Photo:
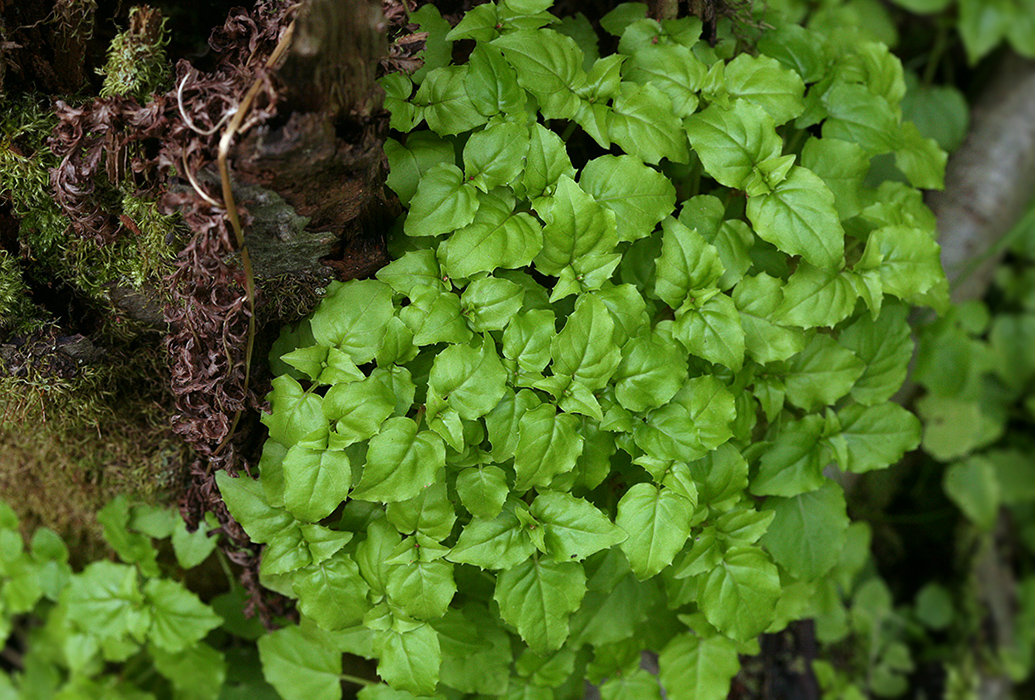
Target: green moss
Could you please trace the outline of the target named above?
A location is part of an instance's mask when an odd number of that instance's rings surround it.
[[[100,93],[101,97],[120,95],[134,97],[143,101],[152,93],[159,92],[170,74],[170,69],[165,52],[169,37],[165,29],[165,20],[157,9],[137,6],[131,9],[129,18],[130,28],[116,36],[109,48],[107,62],[99,72],[105,79]]]
[[[36,329],[38,325],[37,317],[39,312],[29,299],[27,291],[21,276],[21,271],[13,257],[5,250],[0,250],[0,331],[19,333],[26,333]]]

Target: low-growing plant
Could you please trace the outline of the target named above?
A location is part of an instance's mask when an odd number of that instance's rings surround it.
[[[211,555],[217,540],[208,536],[211,523],[190,534],[176,511],[142,504],[132,505],[120,496],[98,513],[107,540],[123,561],[97,560],[75,574],[68,563],[69,549],[56,533],[43,527],[34,532],[26,548],[15,512],[0,500],[0,639],[4,643],[0,661],[0,699],[53,698],[60,700],[133,699],[168,697],[196,700],[237,697],[269,698],[273,690],[260,679],[252,645],[252,673],[249,679],[247,647],[233,658],[238,668],[228,674],[224,650],[234,649],[233,638],[255,639],[262,627],[241,617],[243,597],[237,588],[205,604],[172,574],[194,568]],[[175,565],[162,565],[153,539],[169,540],[167,549]]]
[[[258,640],[266,677],[286,699],[340,699],[343,653],[375,660],[382,683],[352,675],[363,699],[412,697],[581,698],[586,678],[601,685],[602,697],[698,699],[725,698],[741,654],[754,652],[759,634],[839,606],[865,557],[866,528],[850,523],[833,468],[858,473],[883,468],[920,443],[920,421],[890,400],[905,378],[913,347],[906,318],[911,305],[947,306],[932,217],[917,188],[940,186],[945,154],[901,117],[903,68],[885,46],[850,31],[807,29],[770,17],[754,51],[738,45],[725,23],[712,47],[696,17],[655,22],[642,4],[624,4],[602,19],[618,50],[603,57],[587,21],[555,19],[548,0],[504,0],[475,7],[453,30],[430,34],[426,71],[383,79],[397,137],[386,142],[391,187],[407,210],[393,243],[397,257],[373,279],[332,284],[312,318],[282,334],[272,357],[276,369],[258,480],[216,475],[228,508],[254,541],[264,544],[262,584],[297,601],[302,621]],[[643,649],[660,653],[658,679],[639,668]],[[426,27],[443,24],[427,6]]]

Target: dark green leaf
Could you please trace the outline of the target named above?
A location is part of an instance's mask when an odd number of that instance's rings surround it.
[[[614,100],[614,111],[610,128],[611,139],[626,152],[636,156],[649,163],[658,164],[664,157],[674,162],[684,163],[688,161],[687,140],[681,123],[673,111],[671,102],[665,94],[651,84],[641,85],[623,82],[620,95]]]
[[[757,234],[762,238],[788,254],[801,256],[817,267],[826,269],[839,268],[843,262],[844,244],[844,232],[835,209],[833,195],[820,178],[806,168],[794,167],[783,181],[769,194],[761,194],[748,199],[746,212]]]
[[[514,466],[516,473],[515,492],[523,492],[532,487],[547,485],[554,476],[571,470],[582,450],[583,440],[577,431],[579,419],[569,414],[558,414],[554,406],[547,404],[528,410],[518,420],[518,438]]]
[[[575,562],[549,562],[534,558],[498,574],[494,598],[500,606],[500,615],[505,621],[514,626],[533,652],[543,654],[560,648],[569,634],[568,616],[579,607],[586,590],[586,577],[581,565]]]
[[[730,692],[730,681],[740,668],[736,643],[720,635],[709,636],[699,635],[690,632],[679,635],[666,645],[659,657],[659,679],[671,697],[698,700],[725,700]]]
[[[567,119],[574,116],[578,99],[573,91],[585,84],[586,76],[582,69],[583,53],[573,39],[548,29],[518,31],[493,40],[492,45],[502,50],[508,61],[515,67],[519,84],[538,98],[543,116],[549,119]]]
[[[481,114],[467,93],[465,85],[469,67],[465,65],[436,68],[425,77],[413,100],[415,104],[424,108],[423,114],[429,128],[439,135],[450,135],[468,131],[484,123],[487,118]]]
[[[755,547],[732,547],[726,552],[720,565],[711,571],[703,580],[700,591],[699,605],[709,622],[735,640],[743,642],[752,639],[765,630],[773,621],[776,602],[781,590],[778,571],[762,550]]]
[[[619,501],[616,522],[629,536],[620,546],[628,559],[635,575],[641,581],[652,577],[669,565],[685,543],[690,531],[690,524],[694,506],[689,500],[670,489],[661,489],[650,483],[640,483],[631,487]]]
[[[404,232],[410,236],[435,236],[454,231],[471,223],[474,219],[479,205],[476,188],[464,180],[464,175],[456,166],[449,163],[442,163],[433,167],[421,178],[414,196],[411,200],[409,211],[404,224]]]
[[[838,563],[846,538],[849,524],[843,490],[829,480],[820,489],[788,498],[768,498],[763,506],[766,511],[774,514],[773,520],[761,542],[777,563],[799,579],[814,580],[826,573]]]
[[[617,527],[598,509],[588,502],[565,493],[552,491],[539,494],[528,511],[545,529],[545,541],[550,555],[554,561],[582,560],[598,551],[608,548],[626,539],[625,533]]]
[[[668,178],[631,156],[616,156],[605,155],[592,160],[585,166],[579,178],[579,186],[597,201],[615,212],[618,240],[631,241],[650,235],[659,221],[672,212],[675,202],[675,189]]]
[[[408,417],[394,417],[387,420],[378,434],[370,440],[362,477],[352,496],[359,499],[385,502],[406,500],[419,494],[421,490],[433,482],[437,470],[445,465],[445,447],[440,437],[428,431],[418,432],[418,425]]]

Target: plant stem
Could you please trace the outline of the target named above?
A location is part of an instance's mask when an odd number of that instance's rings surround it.
[[[349,674],[339,674],[339,679],[357,685],[366,686],[377,685],[376,681],[371,680]]]

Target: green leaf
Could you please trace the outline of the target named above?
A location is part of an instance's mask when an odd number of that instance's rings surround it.
[[[492,457],[498,463],[502,463],[514,456],[518,441],[518,421],[529,409],[539,406],[542,402],[535,393],[527,389],[519,390],[515,395],[509,388],[505,393],[503,398],[496,408],[485,417],[489,440],[492,445]]]
[[[522,372],[535,376],[542,371],[551,359],[550,342],[556,335],[553,311],[537,309],[513,317],[503,335],[503,353],[506,358],[516,363],[518,375],[517,385],[527,385],[520,378]]]
[[[544,244],[542,250],[533,260],[540,273],[556,276],[565,268],[587,256],[611,253],[618,242],[614,212],[598,203],[569,177],[562,175],[559,180],[548,211],[545,216],[547,222],[543,229]]]
[[[354,442],[368,439],[377,433],[384,421],[396,411],[396,398],[388,381],[388,374],[382,370],[361,381],[334,385],[326,393],[322,406],[325,417],[334,423],[335,440],[337,444],[343,447]]]
[[[846,540],[849,523],[842,489],[828,480],[820,489],[788,498],[769,497],[763,506],[764,510],[775,515],[761,543],[772,556],[774,561],[796,577],[803,580],[815,580],[832,569],[838,562]]]
[[[421,178],[416,192],[411,201],[404,227],[407,236],[436,236],[462,228],[474,221],[479,204],[476,187],[465,181],[463,173],[456,166],[449,163],[443,163],[433,167]]]
[[[698,106],[700,89],[707,70],[704,64],[696,58],[688,47],[679,44],[661,45],[652,45],[648,44],[637,49],[629,59],[625,73],[626,79],[642,84],[652,84],[666,94],[671,101],[675,116],[682,118],[692,115]]]
[[[386,184],[398,195],[403,206],[408,204],[416,192],[419,183],[426,173],[438,164],[455,164],[455,153],[451,144],[430,131],[417,131],[407,137],[404,145],[392,138],[386,139],[384,147],[389,163],[389,173]]]
[[[780,125],[800,115],[804,110],[803,96],[805,87],[804,83],[799,75],[782,67],[777,60],[764,56],[754,56],[744,52],[726,64],[724,70],[723,91],[730,96],[745,100],[762,107],[769,115],[776,125]]]
[[[656,260],[656,274],[654,289],[656,295],[674,309],[680,308],[692,291],[705,289],[713,286],[723,273],[723,268],[717,249],[708,243],[695,229],[691,229],[669,215],[662,223],[663,230],[661,255]]]
[[[507,62],[498,48],[486,43],[479,43],[471,53],[468,62],[469,69],[465,78],[465,89],[472,103],[481,114],[490,117],[502,112],[509,114],[516,113],[524,108],[526,94],[519,85],[516,72]],[[461,23],[467,21],[468,16],[476,14],[482,8],[473,8],[465,16]]]
[[[775,312],[773,320],[780,324],[802,328],[833,327],[851,315],[856,305],[857,295],[855,287],[847,277],[835,270],[818,268],[802,261],[783,287],[783,301]]]
[[[277,691],[284,700],[342,700],[341,677],[342,652],[335,648],[330,634],[308,624],[308,626],[288,626],[264,635],[257,641],[264,677]]]
[[[451,28],[449,22],[442,17],[438,9],[432,5],[425,5],[409,15],[409,20],[419,25],[421,31],[428,33],[424,51],[420,54],[423,59],[424,63],[413,75],[414,82],[421,83],[429,73],[435,69],[449,65],[451,57],[451,42],[445,37]]]
[[[531,130],[525,170],[520,184],[527,197],[553,196],[557,184],[563,175],[574,179],[576,172],[568,156],[564,143],[558,135],[537,123],[532,126]]]
[[[356,549],[355,559],[360,569],[360,573],[370,587],[372,594],[372,600],[379,600],[384,594],[390,566],[387,561],[401,541],[398,531],[386,519],[380,518],[369,522],[366,528],[366,539],[359,543]]]
[[[338,552],[322,562],[310,565],[292,574],[292,589],[299,600],[299,607],[303,614],[314,621],[320,628],[330,631],[338,631],[357,625],[370,608],[367,596],[370,589],[362,577],[356,561],[344,552]]]
[[[486,520],[490,520],[494,518],[500,513],[509,491],[505,473],[496,466],[482,466],[465,469],[458,475],[456,484],[457,492],[463,505],[473,516]]]
[[[462,315],[459,296],[452,292],[425,287],[417,290],[411,304],[401,309],[399,317],[413,333],[413,344],[420,346],[431,345],[439,343],[466,343],[474,336]]]
[[[485,122],[487,118],[481,114],[466,91],[465,85],[469,67],[465,65],[440,67],[427,73],[412,102],[422,107],[425,120],[432,131],[442,136],[462,133],[475,128]]]
[[[492,330],[503,330],[517,314],[523,304],[525,289],[519,285],[508,280],[492,277],[486,277],[475,280],[468,285],[461,295],[461,305],[469,322],[474,330],[481,332]]]
[[[652,84],[640,85],[623,82],[620,95],[614,100],[610,134],[613,141],[627,153],[638,157],[648,163],[657,164],[664,158],[681,163],[688,162],[687,140],[680,121],[673,111],[671,102],[665,94]]]
[[[168,652],[177,653],[196,645],[211,631],[222,624],[222,618],[217,615],[194,594],[186,589],[181,583],[164,579],[152,579],[145,584],[143,591],[146,603],[149,607],[152,621],[148,634],[149,642]]]
[[[801,353],[787,361],[783,377],[788,400],[797,406],[809,411],[824,405],[831,405],[847,393],[865,370],[865,365],[849,350],[837,344],[829,335],[817,334],[811,338]]]
[[[672,639],[660,653],[658,662],[660,683],[672,697],[699,700],[725,700],[730,692],[730,681],[740,668],[736,642],[720,635],[700,636],[691,632],[682,634]]]
[[[546,404],[527,410],[518,420],[518,438],[514,466],[516,474],[514,492],[522,492],[534,487],[548,485],[554,476],[571,470],[583,449],[583,438],[578,434],[579,418],[569,414],[558,414],[554,405]]]
[[[63,593],[63,600],[67,601],[69,619],[81,629],[99,637],[117,639],[128,635],[138,642],[142,642],[151,622],[150,613],[140,589],[136,567],[105,561],[99,561],[90,564],[80,573],[73,576],[70,584]]]
[[[950,85],[923,85],[915,73],[910,72],[906,74],[907,93],[902,103],[903,119],[915,123],[920,133],[925,137],[934,139],[943,150],[951,153],[961,145],[968,129],[970,112],[965,96],[957,87]]]
[[[781,591],[778,571],[763,551],[755,547],[731,547],[725,554],[721,563],[703,578],[699,595],[699,605],[708,621],[729,637],[742,642],[752,639],[765,630],[772,622],[776,603]]]
[[[464,173],[467,180],[484,192],[488,192],[501,185],[510,185],[522,172],[529,144],[528,128],[521,124],[509,121],[488,125],[484,130],[472,134],[465,145],[463,153]]]
[[[818,82],[827,72],[827,63],[824,49],[827,48],[816,33],[796,24],[780,23],[765,32],[758,40],[757,47],[761,52],[776,59],[788,67],[796,71],[806,83]]]
[[[916,408],[924,424],[922,445],[925,452],[940,461],[947,461],[964,456],[981,447],[991,444],[1001,437],[1005,428],[1005,417],[1000,410],[994,410],[983,401],[930,394],[917,401]]]
[[[129,531],[130,514],[129,501],[125,495],[118,495],[97,513],[97,519],[104,527],[104,538],[125,562],[138,564],[145,575],[157,577],[160,573],[157,564],[157,554],[149,536],[136,532]]]
[[[635,444],[655,459],[685,461],[702,457],[711,450],[726,442],[732,435],[730,425],[736,414],[734,397],[719,380],[713,376],[708,375],[688,380],[671,402],[650,413],[645,423],[637,423],[634,432]]]
[[[681,550],[689,535],[694,506],[690,500],[670,489],[658,487],[649,483],[639,483],[631,487],[619,501],[616,524],[630,536],[619,545],[628,559],[636,578],[642,581],[652,577],[670,564],[677,553]]]
[[[490,613],[487,607],[474,601],[467,601],[462,610],[450,609],[444,617],[432,623],[439,635],[442,657],[440,680],[442,684],[466,693],[481,693],[491,695],[499,695],[505,692],[510,681],[512,657],[510,637],[504,630],[496,617]]]
[[[750,492],[757,496],[769,495],[791,497],[820,488],[827,482],[821,471],[825,465],[822,461],[820,451],[816,449],[821,437],[824,425],[821,417],[812,414],[799,421],[786,425],[762,453],[758,471],[751,482]]]
[[[744,331],[739,318],[739,313],[731,297],[712,289],[699,292],[700,300],[690,296],[676,313],[676,322],[673,328],[673,334],[690,353],[713,363],[720,364],[738,372],[742,367],[746,348]]]
[[[529,512],[545,529],[544,539],[550,555],[554,561],[582,560],[598,551],[608,548],[626,539],[626,534],[609,520],[605,514],[588,502],[565,493],[549,491],[539,494],[531,505]]]
[[[616,232],[620,241],[633,241],[650,235],[659,221],[672,212],[676,197],[675,189],[670,179],[631,156],[617,156],[605,155],[588,161],[579,178],[579,186],[599,203],[614,211],[616,216]]]
[[[459,539],[445,559],[458,563],[472,564],[483,569],[509,569],[526,560],[533,553],[534,548],[521,522],[515,513],[516,509],[528,509],[524,504],[516,501],[509,501],[495,518],[484,519],[477,516],[464,527]]]
[[[945,168],[948,155],[942,150],[934,139],[924,138],[913,122],[903,122],[899,128],[897,147],[895,153],[895,165],[906,177],[912,186],[925,189],[943,189]]]
[[[377,279],[389,285],[396,293],[404,295],[412,299],[416,297],[423,286],[441,291],[451,291],[444,278],[434,249],[410,250],[375,273]]]
[[[391,600],[408,615],[419,620],[431,620],[439,618],[444,614],[457,590],[453,575],[453,565],[443,560],[424,561],[418,556],[389,570],[386,590]],[[409,544],[409,540],[404,540],[401,546],[409,546],[412,550],[414,545]]]
[[[389,503],[386,509],[386,517],[402,534],[411,534],[418,532],[432,539],[441,541],[449,536],[456,518],[452,503],[448,497],[445,482],[436,482],[422,491],[419,495],[407,501]]]
[[[573,39],[550,29],[517,31],[493,40],[492,45],[500,49],[516,71],[519,84],[539,99],[541,113],[548,119],[569,119],[575,115],[577,99],[574,91],[585,83],[586,75],[582,69],[583,53]]]
[[[684,350],[669,334],[644,331],[638,336],[629,340],[622,348],[623,358],[614,376],[615,384],[615,395],[620,404],[631,411],[641,412],[664,405],[675,395],[687,380],[687,362]]]
[[[464,345],[453,345],[440,352],[436,357],[429,376],[428,419],[432,418],[438,410],[432,411],[432,405],[449,405],[464,419],[473,420],[486,414],[494,408],[503,396],[506,382],[506,373],[501,364],[492,339],[486,336],[479,349]]]
[[[948,302],[948,287],[940,262],[940,249],[936,241],[923,230],[910,226],[894,225],[880,228],[870,233],[861,259],[857,265],[857,269],[876,269],[879,273],[884,291],[912,304],[924,304],[943,309]]]
[[[614,678],[610,678],[601,685],[600,690],[601,700],[661,700],[661,687],[656,677],[646,670],[642,669],[636,669],[630,674]]]
[[[496,4],[491,3],[474,7],[464,14],[460,22],[446,36],[447,41],[454,41],[464,39],[472,39],[480,43],[490,41],[500,34],[495,26],[499,23],[498,14],[498,8]]]
[[[1025,503],[1035,500],[1035,475],[1029,467],[1027,455],[1023,451],[1012,449],[1001,449],[987,452],[983,455],[993,464],[996,474],[996,479],[1000,486],[1002,502],[1007,505]]]
[[[802,149],[801,165],[819,176],[834,195],[834,205],[842,222],[859,214],[863,208],[860,195],[863,191],[863,181],[870,168],[870,159],[866,151],[856,143],[830,138],[809,138]]]
[[[1001,501],[1001,491],[994,465],[983,456],[973,456],[964,461],[954,463],[946,469],[943,480],[944,489],[949,498],[960,508],[970,521],[983,530],[991,531],[995,526]]]
[[[914,449],[920,444],[922,429],[920,421],[911,413],[897,404],[888,402],[866,407],[852,403],[836,413],[842,429],[835,439],[844,443],[845,450],[838,460],[841,467],[848,472],[861,473],[886,467],[898,462],[905,453]]]
[[[852,351],[865,365],[865,370],[851,389],[851,396],[863,405],[875,405],[890,399],[904,382],[913,353],[913,343],[910,336],[910,327],[906,320],[909,310],[905,305],[887,303],[876,320],[865,314],[844,329],[838,337],[838,343]]]
[[[833,86],[822,95],[822,103],[829,115],[822,125],[823,138],[833,138],[857,143],[871,155],[881,154],[894,150],[898,136],[899,123],[890,104],[883,96],[873,93],[864,85],[835,82]]]
[[[498,574],[494,598],[499,605],[501,618],[516,628],[520,636],[534,653],[543,654],[560,648],[569,634],[569,615],[579,607],[586,590],[586,578],[582,566],[575,562],[549,562],[534,558]]]
[[[480,272],[491,272],[499,268],[519,268],[527,266],[543,247],[543,237],[541,225],[527,212],[513,213],[513,201],[492,194],[479,198],[480,204],[472,222],[453,233],[438,251],[442,266],[448,276],[457,279],[468,278]]]
[[[974,64],[990,52],[1003,40],[1012,23],[1018,20],[1013,16],[1021,12],[1016,4],[1002,0],[959,0],[959,31],[970,63]]]
[[[268,427],[270,439],[285,445],[290,445],[300,441],[310,434],[326,428],[327,422],[322,410],[322,396],[304,391],[297,381],[288,375],[282,375],[272,380],[273,390],[269,396],[272,413],[262,413],[261,421]]]
[[[217,700],[223,688],[227,673],[227,664],[223,654],[203,643],[176,653],[170,653],[154,646],[148,650],[154,662],[155,669],[171,682],[180,697],[196,700]]]
[[[770,193],[748,198],[746,213],[758,236],[790,255],[799,255],[817,267],[826,269],[839,268],[843,262],[844,244],[844,232],[834,205],[834,196],[818,176],[803,167],[793,167],[786,178]]]
[[[739,312],[741,325],[744,331],[746,354],[760,364],[785,360],[801,352],[805,344],[805,334],[801,329],[784,327],[773,321],[776,311],[782,305],[784,292],[781,281],[764,273],[742,279],[733,291],[732,298]]]
[[[216,472],[215,478],[224,502],[232,516],[245,530],[253,542],[262,543],[270,542],[276,535],[291,527],[295,522],[294,518],[283,509],[271,507],[267,501],[263,487],[259,481],[246,477],[232,477],[223,470]]]
[[[772,118],[759,106],[745,101],[736,101],[728,109],[715,104],[686,120],[687,134],[707,173],[722,184],[734,189],[744,189],[759,163],[781,156],[782,141],[776,132]],[[779,183],[773,182],[771,187]]]
[[[410,101],[414,84],[410,77],[403,73],[393,73],[384,76],[378,80],[385,93],[384,107],[389,111],[391,115],[389,124],[391,128],[405,133],[411,131],[423,118],[423,113],[421,109]],[[388,149],[388,144],[386,140],[386,153]]]
[[[621,352],[612,343],[614,323],[606,306],[594,294],[584,294],[577,299],[574,312],[567,320],[563,328],[551,341],[552,369],[554,374],[567,376],[591,390],[603,388],[608,382],[621,360]]]
[[[299,520],[316,522],[330,515],[347,496],[351,486],[352,474],[349,458],[344,451],[321,448],[313,449],[297,444],[289,449],[283,463],[285,485],[284,496],[286,509]]]
[[[337,347],[351,355],[352,359],[357,365],[369,362],[374,356],[380,343],[384,327],[394,314],[391,287],[377,280],[355,280],[347,283],[333,283],[328,286],[327,294],[320,304],[311,321],[313,335],[320,344]],[[279,440],[285,444],[291,444],[298,440]]]
[[[433,694],[438,681],[441,652],[438,636],[434,629],[427,623],[418,627],[404,631],[388,630],[383,633],[377,644],[380,658],[377,669],[377,674],[394,688],[423,696]]]
[[[419,431],[418,424],[408,417],[394,417],[387,420],[378,434],[370,440],[367,452],[367,458],[361,480],[351,496],[356,499],[386,502],[406,500],[419,494],[421,490],[433,482],[437,472],[445,463],[445,447],[441,438],[430,431]]]

